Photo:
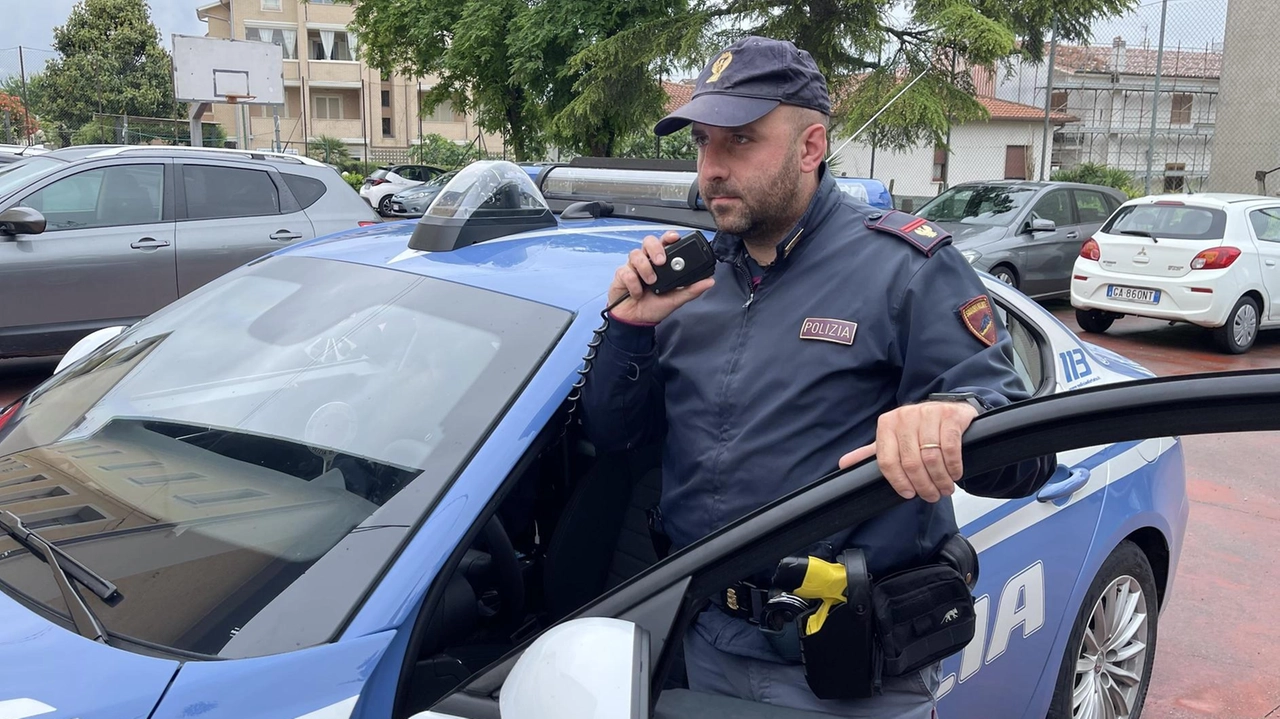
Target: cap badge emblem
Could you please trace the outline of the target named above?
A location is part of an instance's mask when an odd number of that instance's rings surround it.
[[[721,75],[729,66],[733,58],[732,52],[725,51],[716,60],[712,66],[712,71],[706,82],[713,83],[719,80]]]

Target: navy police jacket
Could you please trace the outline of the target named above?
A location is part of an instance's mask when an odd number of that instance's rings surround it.
[[[903,213],[883,213],[840,192],[824,165],[820,184],[805,214],[779,244],[778,257],[753,289],[741,238],[719,232],[712,242],[718,258],[714,287],[651,328],[611,321],[582,391],[582,416],[588,437],[603,452],[663,441],[661,517],[675,551],[748,513],[835,470],[842,454],[875,441],[878,416],[901,405],[924,401],[930,393],[973,391],[994,408],[1029,396],[1014,369],[1011,339],[999,322],[980,279],[937,226]],[[832,541],[864,549],[871,572],[876,574],[922,562],[957,526],[949,497],[932,504],[916,497]],[[963,481],[966,492],[998,498],[1025,496],[1037,490],[1052,473],[1051,457]],[[741,626],[709,630],[699,626],[720,649],[767,659],[774,657],[758,631]],[[710,622],[729,623],[727,615],[710,611]]]

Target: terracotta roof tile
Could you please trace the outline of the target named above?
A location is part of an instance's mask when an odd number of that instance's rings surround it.
[[[979,96],[974,98],[986,108],[990,115],[990,120],[1019,120],[1042,121],[1044,117],[1044,109],[1029,105],[1004,100],[996,98]],[[1076,121],[1078,119],[1062,112],[1053,112],[1050,116],[1050,122],[1054,124],[1063,124]]]
[[[677,83],[664,81],[662,84],[668,98],[663,109],[666,113],[670,113],[686,104],[691,100],[694,87],[693,82],[683,82]]]
[[[1069,72],[1088,73],[1108,73],[1115,71],[1121,74],[1148,76],[1154,76],[1158,57],[1158,50],[1139,47],[1092,46],[1059,46],[1056,51],[1055,69]],[[1170,77],[1218,79],[1222,69],[1222,53],[1209,50],[1189,50],[1165,47],[1161,75]]]

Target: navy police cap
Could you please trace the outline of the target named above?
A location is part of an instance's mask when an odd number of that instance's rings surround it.
[[[720,127],[738,127],[754,122],[781,104],[808,108],[830,115],[830,102],[826,82],[810,54],[790,42],[754,36],[749,36],[733,44],[715,56],[700,73],[691,101],[659,121],[653,130],[657,136],[668,135],[694,122]]]

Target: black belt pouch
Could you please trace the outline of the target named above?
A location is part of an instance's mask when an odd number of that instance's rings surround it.
[[[811,635],[802,635],[800,644],[807,684],[819,699],[859,699],[873,697],[877,681],[874,626],[871,610],[872,590],[862,550],[850,549],[841,554],[839,561],[845,566],[848,577],[847,601],[831,609],[821,630]],[[812,610],[796,620],[802,628]]]
[[[964,577],[954,567],[944,564],[932,564],[896,573],[875,583],[872,589],[872,600],[877,632],[883,657],[882,672],[889,676],[900,676],[916,671],[963,650],[974,636],[976,623],[973,597]]]

